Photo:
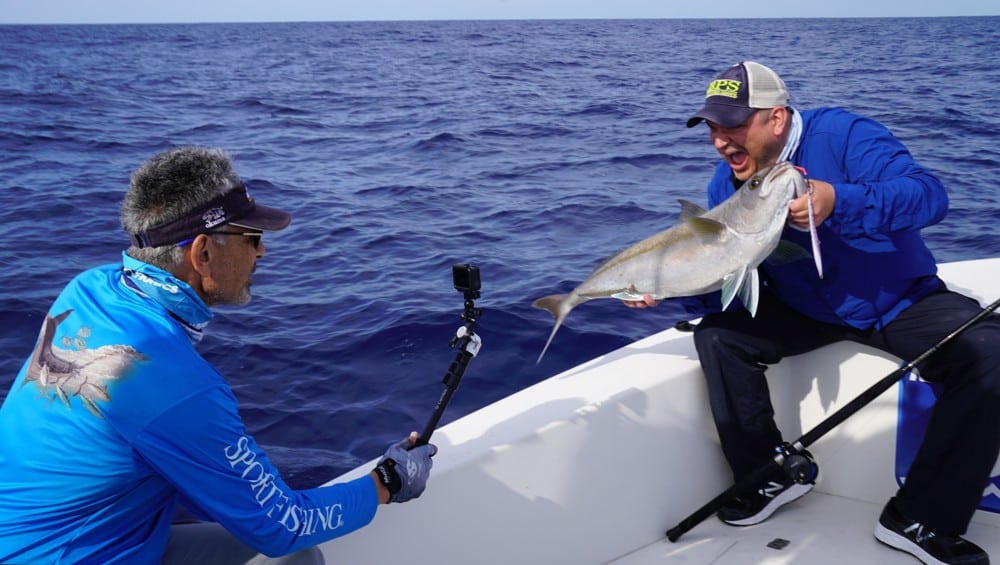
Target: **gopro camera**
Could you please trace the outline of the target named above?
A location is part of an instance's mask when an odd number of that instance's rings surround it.
[[[472,292],[479,291],[481,287],[479,267],[469,264],[457,264],[453,266],[453,281],[455,289],[461,292]]]

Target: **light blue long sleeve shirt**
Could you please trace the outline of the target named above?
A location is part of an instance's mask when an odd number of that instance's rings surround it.
[[[69,283],[54,303],[44,323],[35,350],[18,375],[0,410],[0,563],[158,563],[162,556],[178,499],[197,515],[217,521],[248,545],[270,556],[284,555],[347,533],[370,523],[378,504],[374,482],[367,476],[342,484],[305,490],[291,489],[246,429],[237,411],[237,400],[221,374],[196,352],[193,341],[212,315],[190,286],[160,269],[124,256],[122,265],[109,265],[85,271]]]

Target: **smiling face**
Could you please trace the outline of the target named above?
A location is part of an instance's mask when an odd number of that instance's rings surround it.
[[[734,127],[724,127],[711,121],[707,122],[710,130],[710,135],[713,145],[730,166],[736,178],[741,181],[745,181],[759,171],[776,163],[787,138],[789,119],[789,112],[784,106],[757,111],[743,123]]]

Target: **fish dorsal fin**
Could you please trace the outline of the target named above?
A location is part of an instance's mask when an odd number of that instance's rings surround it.
[[[685,199],[678,199],[681,206],[680,218],[684,220],[688,218],[701,216],[707,211],[699,205]]]
[[[694,216],[682,217],[682,220],[691,228],[694,233],[701,237],[711,237],[716,236],[726,231],[726,226],[720,222],[702,217]]]

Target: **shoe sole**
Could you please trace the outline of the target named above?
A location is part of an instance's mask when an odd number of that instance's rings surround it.
[[[948,565],[948,564],[935,558],[921,548],[908,538],[884,526],[878,521],[874,533],[874,537],[880,542],[897,550],[911,554],[927,565]]]
[[[803,484],[795,483],[777,496],[758,513],[745,519],[728,521],[720,518],[724,523],[735,526],[748,526],[757,524],[766,520],[779,508],[800,498],[812,490],[814,484]]]

